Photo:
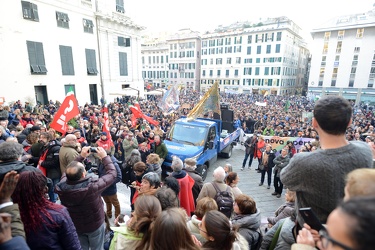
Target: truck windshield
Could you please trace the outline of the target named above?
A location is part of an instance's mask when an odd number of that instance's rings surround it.
[[[188,125],[175,123],[170,132],[169,137],[170,140],[183,144],[198,146],[203,146],[207,137],[207,134],[208,128]]]

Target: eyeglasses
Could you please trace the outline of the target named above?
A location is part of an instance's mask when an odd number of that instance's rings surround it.
[[[208,235],[209,234],[205,231],[201,229],[202,225],[202,222],[199,222],[198,225],[199,232],[200,231]]]
[[[329,243],[333,243],[332,244],[340,247],[345,250],[353,250],[352,248],[345,245],[337,241],[330,237],[327,231],[325,230],[320,230],[319,233],[323,248],[328,248]]]

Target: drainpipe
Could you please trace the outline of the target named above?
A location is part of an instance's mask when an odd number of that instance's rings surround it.
[[[101,58],[101,50],[99,34],[98,22],[98,18],[96,14],[95,16],[96,30],[96,34],[98,50],[98,61],[100,72],[99,71],[100,77],[100,81],[102,96],[105,100],[104,84],[103,77],[102,71],[103,73]],[[98,0],[96,0],[95,3],[96,6],[95,7],[96,12],[98,12]]]

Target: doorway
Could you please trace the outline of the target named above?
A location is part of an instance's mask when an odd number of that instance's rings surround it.
[[[43,105],[47,105],[48,104],[48,100],[47,89],[45,85],[41,86],[34,86],[36,102],[37,104],[39,103]]]
[[[90,100],[90,102],[94,105],[98,105],[98,101],[97,88],[97,84],[89,84]]]

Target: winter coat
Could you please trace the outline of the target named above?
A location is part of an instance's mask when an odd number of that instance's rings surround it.
[[[274,162],[275,165],[274,170],[273,170],[277,177],[280,177],[280,173],[282,169],[288,165],[290,160],[289,156],[287,154],[284,158],[281,154],[275,158],[273,162]]]
[[[256,143],[256,148],[254,152],[254,158],[256,158],[261,159],[262,157],[262,152],[263,154],[262,150],[265,149],[265,144],[264,140],[258,140],[257,145]]]
[[[192,216],[191,215],[195,210],[195,205],[192,190],[194,184],[194,180],[184,171],[179,171],[181,172],[173,172],[172,176],[177,179],[178,182],[180,187],[180,191],[178,195],[180,202],[180,207],[185,209],[188,216]]]
[[[77,150],[77,146],[75,145],[70,145],[65,143],[60,149],[59,154],[60,168],[61,174],[64,174],[69,163],[73,161],[75,158],[79,156],[79,152]]]
[[[125,156],[126,158],[131,155],[132,150],[134,149],[138,149],[138,143],[136,139],[134,138],[133,137],[131,141],[134,143],[131,144],[129,140],[126,138],[125,138],[122,143],[123,143],[123,147],[125,154]]]
[[[62,205],[66,206],[76,227],[78,234],[89,233],[98,229],[104,222],[104,216],[105,214],[101,194],[105,189],[112,185],[116,177],[116,172],[115,167],[108,155],[101,160],[106,170],[106,174],[100,178],[97,176],[88,175],[84,178],[77,181],[71,181],[67,180],[65,173],[60,182],[55,187],[55,192],[59,195]],[[79,155],[75,160],[81,162],[85,159]]]
[[[217,193],[212,183],[210,182],[204,184],[200,193],[196,201],[199,202],[199,200],[205,197],[209,197],[214,199]],[[229,188],[229,192],[234,201],[234,196],[232,190],[232,188],[223,182],[221,182],[215,181],[220,191],[226,191],[228,187]]]
[[[159,141],[161,142],[158,144],[155,143],[155,153],[158,154],[161,159],[165,159],[168,153],[167,147],[166,146],[163,141]]]
[[[77,234],[76,229],[68,212],[66,208],[60,205],[57,209],[47,209],[47,211],[57,225],[57,227],[49,226],[43,223],[42,226],[37,232],[31,232],[27,234],[27,238],[26,240],[31,250],[43,249],[60,250],[62,249],[67,250],[78,250],[82,249]]]
[[[280,220],[289,217],[294,213],[295,207],[295,202],[286,202],[286,203],[280,206],[275,212],[275,217],[268,217],[267,219],[270,224],[274,225]]]
[[[142,240],[143,235],[141,232],[139,235],[135,235],[134,231],[129,230],[127,226],[123,226],[119,227],[111,227],[111,228],[114,232],[114,236],[111,242],[109,250],[133,250],[137,248]]]
[[[194,184],[192,190],[194,200],[196,203],[196,199],[198,198],[200,191],[201,191],[204,184],[203,180],[200,174],[194,170],[185,169],[186,173],[194,180]]]
[[[201,221],[202,220],[198,219],[196,215],[193,215],[189,221],[187,222],[187,226],[191,234],[195,236],[202,244],[206,242],[207,240],[202,236],[201,236],[199,228],[199,224]]]
[[[293,229],[295,225],[295,221],[294,223],[289,217],[287,218],[279,221],[264,235],[260,250],[265,250],[269,248],[271,244],[273,238],[280,225],[282,225],[282,227],[275,247],[274,250],[290,250],[293,243],[295,243],[295,239],[293,233]]]
[[[259,210],[258,208],[255,214],[243,214],[235,215],[234,217],[231,221],[233,225],[238,227],[238,232],[245,238],[248,243],[250,249],[254,249],[260,237],[260,230],[259,230],[261,223],[261,216]]]
[[[47,173],[47,177],[53,179],[59,179],[61,178],[61,174],[59,156],[59,152],[61,147],[61,143],[57,140],[53,140],[47,143],[47,145],[43,147],[42,152],[42,156],[47,150],[46,156],[43,162],[41,162],[41,166],[45,168]]]
[[[24,238],[22,239],[25,239],[25,234],[23,222],[22,222],[19,209],[18,204],[12,204],[14,205],[7,206],[3,208],[0,209],[0,213],[7,213],[12,215],[11,226],[12,237],[20,236]],[[13,248],[8,248],[10,249],[12,249]],[[7,248],[3,248],[6,249],[8,249]]]
[[[255,148],[257,143],[257,139],[252,137],[248,137],[245,142],[244,144],[245,148],[246,155],[247,154],[254,154]]]
[[[115,157],[114,156],[110,156],[113,163],[115,167],[117,174],[117,175],[112,185],[111,185],[100,194],[103,196],[108,196],[113,195],[117,193],[117,188],[116,183],[120,182],[122,179],[122,175],[121,170],[119,166]],[[102,162],[101,160],[98,166],[98,173],[99,177],[101,177],[105,175],[106,171],[105,172],[105,167]]]

